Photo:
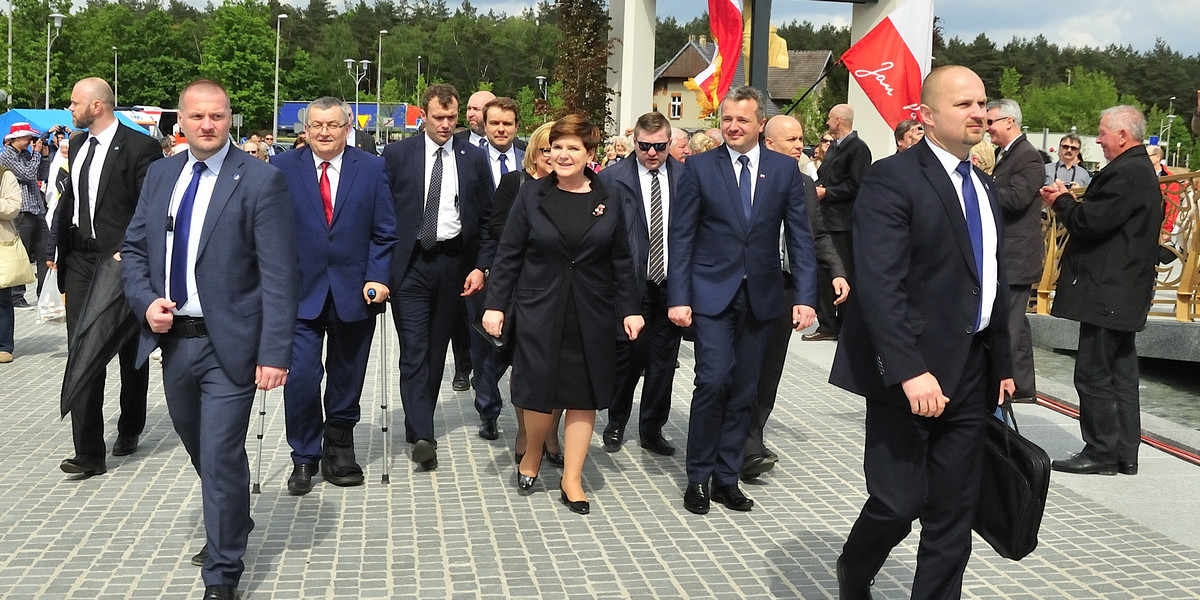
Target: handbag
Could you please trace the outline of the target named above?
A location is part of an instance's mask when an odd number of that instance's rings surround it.
[[[472,320],[471,324],[475,331],[491,344],[496,351],[501,351],[505,350],[509,342],[509,334],[512,328],[511,320],[506,318],[503,324],[501,335],[498,337],[494,336],[487,332],[482,323],[484,310],[480,310],[477,318]]]
[[[1000,556],[1019,561],[1035,549],[1048,491],[1050,475],[1050,459],[1043,449],[1019,434],[1010,401],[1001,406],[1003,419],[988,417],[980,493],[973,528]]]
[[[21,240],[17,238],[7,242],[0,242],[0,289],[23,285],[31,284],[36,281],[27,252]]]

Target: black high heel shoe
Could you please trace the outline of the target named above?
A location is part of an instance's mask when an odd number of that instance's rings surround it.
[[[544,445],[543,450],[545,459],[551,464],[558,467],[563,467],[565,463],[564,456],[562,452],[555,454],[550,453]]]
[[[590,513],[590,505],[588,501],[570,501],[565,491],[563,491],[560,484],[560,501],[576,514],[585,515]]]
[[[538,479],[538,475],[528,476],[523,474],[518,471],[518,489],[521,491],[530,491]]]
[[[516,453],[514,450],[514,459],[516,464],[518,465],[522,462],[523,458],[525,455],[525,453]]]

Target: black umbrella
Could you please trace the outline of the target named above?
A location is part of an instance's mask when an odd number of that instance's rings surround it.
[[[74,404],[106,369],[108,364],[117,353],[119,349],[137,333],[138,322],[125,298],[121,273],[121,264],[111,256],[103,256],[98,263],[70,344],[60,403],[61,416],[65,417],[70,411]]]

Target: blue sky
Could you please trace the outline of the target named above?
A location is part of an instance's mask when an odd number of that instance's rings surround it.
[[[1137,50],[1149,50],[1160,36],[1174,49],[1186,55],[1200,54],[1200,0],[1171,0],[1163,2],[1132,2],[1128,0],[1092,0],[1059,4],[1042,0],[940,0],[935,3],[935,14],[940,17],[948,36],[972,40],[980,33],[986,33],[990,39],[1002,45],[1015,37],[1031,38],[1039,34],[1060,45],[1091,46],[1104,47],[1111,43],[1131,45]],[[772,24],[780,24],[795,20],[849,25],[853,4],[807,0],[773,0]],[[658,16],[670,15],[681,21],[687,21],[707,11],[707,0],[657,0]],[[518,0],[471,0],[481,10],[514,13],[534,3]],[[446,0],[451,7],[459,6],[458,0]]]

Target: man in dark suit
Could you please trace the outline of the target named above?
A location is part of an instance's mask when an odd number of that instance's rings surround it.
[[[269,390],[286,383],[297,310],[298,274],[294,221],[284,179],[279,170],[230,146],[228,136],[232,113],[227,92],[217,83],[199,79],[183,89],[179,102],[181,125],[190,149],[151,167],[122,250],[126,295],[135,313],[143,320],[136,356],[142,364],[156,345],[163,349],[163,380],[171,419],[201,479],[206,545],[192,562],[203,562],[204,600],[236,599],[249,533],[253,526],[249,510],[250,472],[244,445],[256,389]]]
[[[472,380],[475,391],[475,407],[480,418],[478,434],[482,439],[495,440],[499,437],[498,420],[503,404],[498,384],[506,367],[491,342],[485,339],[482,334],[472,329],[470,338],[471,362],[475,370]],[[519,170],[525,157],[525,151],[515,146],[519,109],[516,101],[506,97],[498,97],[484,105],[482,118],[488,143],[484,149],[487,155],[494,188],[498,187],[500,178],[509,172]],[[482,312],[483,297],[475,296],[466,299],[468,319],[477,320]]]
[[[615,393],[602,439],[605,452],[615,452],[622,446],[625,428],[630,417],[635,389],[644,374],[639,415],[639,443],[643,448],[664,456],[674,455],[676,448],[663,437],[662,430],[669,417],[672,385],[682,333],[667,317],[666,273],[670,258],[668,243],[668,223],[684,164],[671,157],[672,129],[666,118],[659,112],[649,112],[638,118],[632,136],[636,161],[622,161],[600,173],[600,180],[608,191],[622,202],[636,277],[642,317],[647,324],[636,340],[619,340],[617,347]]]
[[[683,506],[695,514],[707,514],[711,498],[733,510],[748,511],[754,505],[737,486],[769,326],[785,304],[779,272],[779,238],[781,225],[786,226],[787,248],[796,286],[791,312],[794,326],[802,330],[815,320],[816,262],[805,206],[804,188],[794,159],[760,147],[757,139],[765,123],[762,93],[748,86],[732,90],[721,103],[721,131],[726,142],[716,150],[690,156],[681,180],[669,223],[668,307],[670,320],[681,327],[693,326],[696,346],[696,387],[693,394],[687,446],[687,486]]]
[[[1022,117],[1019,105],[1011,99],[1000,99],[987,103],[987,131],[1000,152],[993,170],[994,192],[1003,215],[1004,226],[1005,270],[1009,285],[1009,313],[1006,320],[1013,363],[1013,377],[1016,389],[1014,398],[1032,400],[1037,394],[1031,332],[1026,315],[1032,285],[1041,279],[1044,260],[1044,242],[1041,223],[1041,205],[1039,192],[1043,178],[1043,164],[1040,155],[1021,130]]]
[[[292,351],[291,376],[284,390],[287,431],[294,467],[287,486],[292,496],[309,493],[318,463],[325,481],[342,486],[362,485],[365,477],[355,457],[353,431],[361,416],[360,400],[375,327],[375,316],[381,312],[390,291],[385,283],[390,278],[391,256],[396,239],[394,214],[382,159],[348,146],[350,106],[335,97],[323,97],[308,104],[304,123],[311,143],[297,152],[280,154],[270,162],[284,173],[294,214],[299,245],[300,297]],[[326,333],[329,337],[325,365],[321,361]],[[322,403],[321,378],[327,371],[328,375]]]
[[[784,305],[784,310],[772,323],[764,352],[762,371],[757,387],[756,400],[749,431],[746,440],[741,472],[743,479],[752,479],[772,469],[779,460],[778,455],[767,447],[764,440],[764,429],[775,404],[779,383],[785,366],[789,342],[794,331],[790,313]],[[819,268],[827,270],[833,277],[834,305],[842,304],[849,297],[850,287],[839,257],[828,234],[824,229],[819,202],[811,201],[805,203]],[[764,143],[766,148],[796,159],[798,169],[803,155],[804,140],[802,125],[794,118],[787,115],[777,115],[769,120],[764,130]],[[785,301],[794,296],[795,286],[785,252],[786,240],[781,238],[780,259]],[[815,182],[808,176],[801,173],[806,198],[815,198]]]
[[[376,144],[374,137],[358,126],[356,117],[352,111],[351,116],[351,124],[348,136],[347,145],[358,149],[373,155],[379,155],[379,151]]]
[[[57,249],[57,261],[48,264],[57,271],[58,283],[66,298],[68,345],[72,341],[98,262],[117,253],[136,207],[143,179],[150,163],[163,156],[156,140],[119,123],[114,115],[114,93],[103,79],[87,77],[73,87],[70,106],[74,125],[77,130],[71,139],[68,160],[71,184],[58,203],[47,255],[52,257]],[[88,476],[106,472],[103,411],[105,378],[102,372],[72,408],[71,415],[75,455],[62,461],[60,467],[63,472]],[[131,340],[119,350],[121,384],[118,435],[113,447],[114,456],[128,455],[135,451],[146,420],[148,369],[135,367],[136,343]]]
[[[483,289],[485,278],[483,266],[490,265],[496,247],[486,230],[491,208],[493,186],[484,151],[452,137],[457,120],[459,99],[457,91],[447,84],[430,85],[421,99],[426,116],[425,133],[386,146],[383,153],[398,224],[398,241],[393,252],[390,287],[393,291],[394,319],[400,341],[401,398],[404,407],[406,441],[412,445],[412,460],[428,471],[438,467],[433,417],[449,339],[459,313],[456,309],[460,296],[471,296]]]
[[[840,598],[870,598],[869,584],[894,547],[910,533],[913,519],[921,519],[922,529],[912,598],[957,599],[971,548],[971,526],[980,483],[980,467],[986,423],[1003,391],[1013,390],[1005,320],[1007,287],[1003,272],[1001,219],[988,176],[970,164],[969,149],[983,139],[986,93],[980,78],[964,66],[935,69],[923,83],[920,114],[926,130],[923,142],[874,164],[866,174],[854,214],[854,244],[860,270],[854,294],[850,299],[830,378],[832,384],[866,397],[865,477],[870,495],[850,533],[837,563]]]
[[[855,202],[863,176],[872,159],[870,149],[853,129],[854,111],[848,104],[839,104],[831,109],[827,121],[829,132],[835,140],[828,150],[818,172],[816,192],[826,229],[838,253],[849,281],[855,280],[855,265],[852,234]],[[814,332],[801,337],[806,341],[837,340],[842,317],[836,313],[831,273],[821,269],[820,274],[820,303],[818,307],[819,328]]]
[[[1084,201],[1077,204],[1063,181],[1042,188],[1041,195],[1071,235],[1060,262],[1062,266],[1051,315],[1080,322],[1074,378],[1080,402],[1080,427],[1085,449],[1068,459],[1052,461],[1052,469],[1071,474],[1136,475],[1140,434],[1140,412],[1138,360],[1135,342],[1136,332],[1144,329],[1153,296],[1159,229],[1163,218],[1162,198],[1155,170],[1142,143],[1147,126],[1143,114],[1132,106],[1118,106],[1102,111],[1097,141],[1109,163],[1090,183]]]

